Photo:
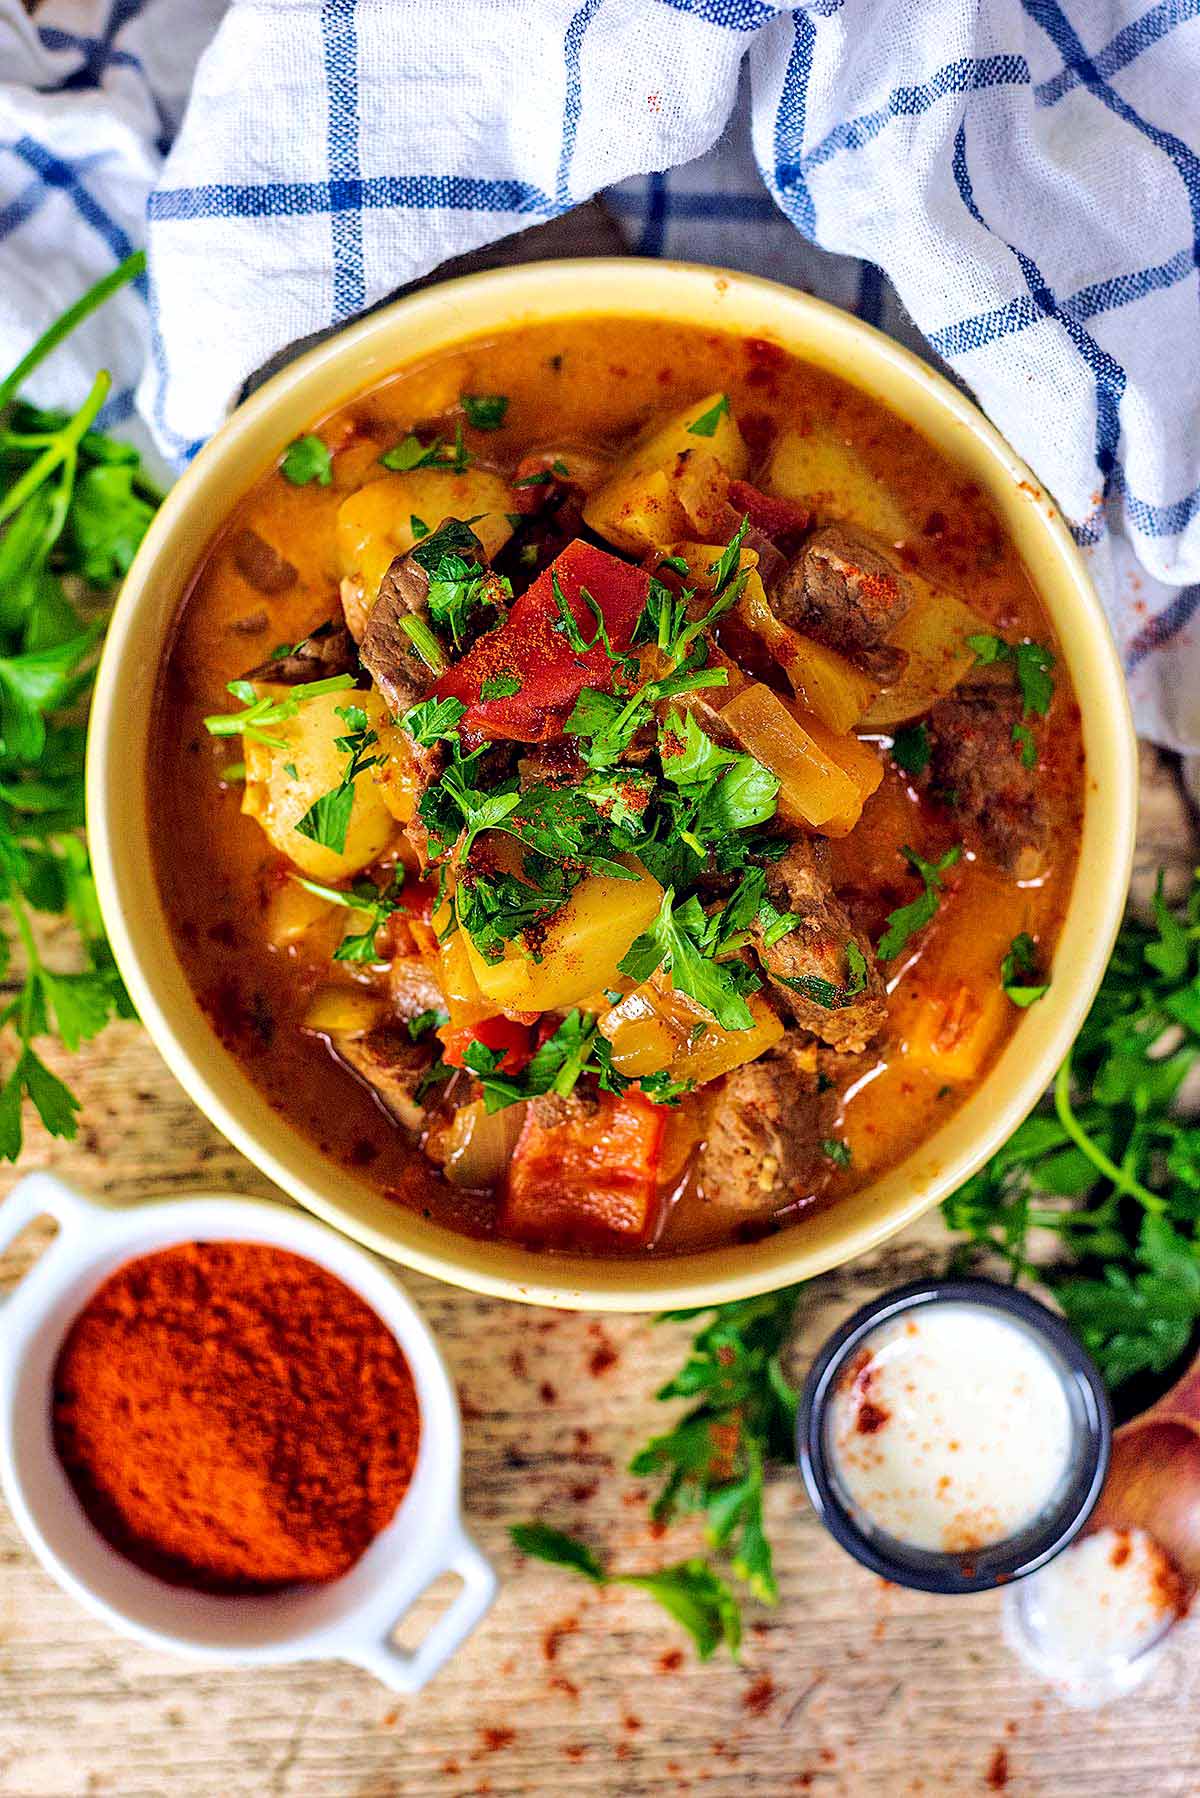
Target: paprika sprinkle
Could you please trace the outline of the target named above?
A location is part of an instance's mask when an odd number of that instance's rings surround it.
[[[133,1260],[107,1279],[76,1318],[60,1351],[53,1386],[53,1431],[57,1452],[86,1513],[111,1545],[145,1570],[176,1584],[216,1593],[248,1593],[334,1579],[345,1573],[392,1518],[413,1476],[421,1418],[411,1373],[393,1334],[358,1295],[311,1261],[273,1246],[244,1242],[192,1242]]]

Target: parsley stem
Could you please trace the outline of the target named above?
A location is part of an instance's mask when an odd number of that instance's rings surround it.
[[[84,404],[60,432],[55,433],[53,441],[12,487],[0,502],[0,524],[6,520],[20,508],[60,463],[73,462],[78,444],[98,414],[111,388],[111,377],[107,371],[100,371]]]
[[[1116,1164],[1093,1140],[1080,1125],[1072,1107],[1070,1089],[1073,1054],[1069,1051],[1056,1076],[1054,1091],[1055,1110],[1059,1121],[1070,1138],[1085,1156],[1113,1185],[1117,1193],[1123,1193],[1136,1199],[1148,1212],[1159,1213],[1167,1209],[1163,1198],[1153,1193]]]
[[[145,250],[137,250],[90,288],[45,331],[0,385],[0,410],[8,404],[28,376],[79,323],[107,300],[109,296],[130,281],[136,279],[146,270]]]

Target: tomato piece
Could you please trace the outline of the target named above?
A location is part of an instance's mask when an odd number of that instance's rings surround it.
[[[561,1121],[542,1123],[531,1106],[512,1156],[500,1224],[503,1232],[528,1240],[568,1247],[585,1238],[600,1245],[646,1240],[652,1231],[657,1193],[657,1174],[668,1113],[630,1090],[619,1097],[601,1092],[596,1112],[572,1113]]]
[[[739,515],[747,515],[753,528],[770,537],[800,532],[807,528],[811,517],[810,509],[791,500],[766,494],[748,482],[733,480],[729,482],[728,501]]]
[[[449,1066],[466,1069],[465,1053],[472,1043],[480,1043],[493,1052],[505,1051],[496,1072],[510,1076],[520,1071],[528,1064],[533,1052],[530,1029],[527,1025],[503,1016],[496,1016],[468,1025],[455,1027],[445,1026],[439,1033],[444,1046],[443,1059]]]
[[[600,608],[612,648],[619,653],[628,649],[649,592],[650,574],[580,540],[573,541],[514,604],[504,624],[486,636],[440,678],[434,690],[439,698],[456,697],[469,708],[457,727],[465,741],[502,740],[537,742],[558,738],[583,688],[610,687],[615,667],[600,642],[581,652],[572,649],[563,630],[553,584],[556,580],[585,643],[592,644],[598,630],[595,616],[580,595],[585,587]],[[515,694],[484,699],[484,683],[506,677],[521,684]]]

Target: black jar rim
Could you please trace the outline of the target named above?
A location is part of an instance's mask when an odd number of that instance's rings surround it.
[[[1094,1361],[1059,1316],[1024,1291],[984,1278],[916,1281],[888,1292],[860,1308],[828,1339],[811,1366],[799,1402],[797,1418],[797,1456],[804,1483],[817,1514],[836,1541],[861,1564],[893,1583],[940,1594],[978,1593],[1027,1577],[1064,1550],[1085,1525],[1103,1489],[1111,1454],[1112,1420],[1108,1395]],[[829,1467],[825,1438],[826,1408],[845,1366],[866,1337],[897,1316],[931,1303],[974,1304],[1015,1318],[1048,1344],[1075,1392],[1077,1427],[1076,1466],[1062,1495],[1053,1508],[1020,1533],[983,1549],[955,1552],[918,1549],[863,1529],[843,1502]]]

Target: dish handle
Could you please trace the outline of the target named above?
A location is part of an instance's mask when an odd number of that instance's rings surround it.
[[[391,1638],[410,1605],[394,1619],[383,1636],[375,1641],[346,1642],[337,1647],[340,1657],[366,1669],[390,1689],[405,1694],[416,1694],[434,1676],[474,1629],[494,1600],[498,1583],[494,1569],[457,1523],[433,1579],[447,1572],[458,1574],[463,1587],[439,1616],[419,1646],[412,1653],[400,1648]]]
[[[0,1204],[0,1252],[8,1248],[25,1227],[39,1217],[50,1215],[59,1226],[58,1232],[25,1277],[32,1277],[72,1239],[75,1225],[96,1209],[84,1196],[52,1175],[44,1172],[33,1172],[19,1181]],[[13,1296],[11,1292],[0,1297],[0,1308]]]

